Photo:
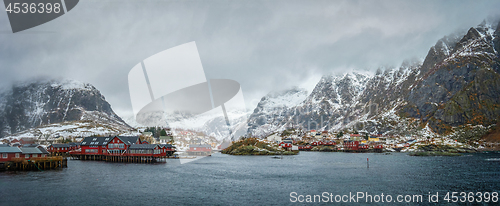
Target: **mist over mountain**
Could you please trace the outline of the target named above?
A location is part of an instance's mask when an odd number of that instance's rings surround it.
[[[500,112],[500,63],[499,59],[500,39],[499,22],[489,23],[485,21],[476,27],[470,29],[464,34],[453,34],[440,39],[429,51],[423,62],[418,60],[407,60],[398,68],[379,69],[374,75],[357,72],[351,72],[340,75],[324,75],[310,94],[288,104],[276,107],[267,103],[286,98],[286,92],[281,95],[266,95],[260,102],[248,121],[249,132],[260,137],[289,127],[335,131],[345,130],[404,135],[431,131],[438,134],[447,134],[456,127],[466,125],[481,125],[486,126],[497,123]]]

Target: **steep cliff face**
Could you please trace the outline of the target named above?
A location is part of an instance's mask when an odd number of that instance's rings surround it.
[[[114,112],[109,104],[101,93],[93,86],[89,84],[66,80],[67,81],[40,81],[18,84],[0,94],[0,137],[12,134],[42,125],[72,121],[97,121],[105,123],[121,125],[125,128],[129,127]]]
[[[378,70],[375,75],[360,74],[353,72],[337,76],[325,76],[319,81],[311,94],[301,103],[294,106],[281,107],[265,114],[255,115],[263,111],[258,107],[249,118],[250,133],[258,134],[269,133],[267,125],[274,125],[272,129],[281,129],[292,126],[307,129],[324,129],[334,131],[344,129],[363,130],[369,132],[378,132],[406,134],[411,130],[429,130],[441,134],[445,134],[449,132],[455,127],[467,124],[476,125],[488,125],[496,123],[500,114],[500,85],[499,36],[500,32],[498,23],[490,24],[484,22],[477,27],[469,29],[467,33],[450,35],[439,40],[429,51],[423,62],[418,60],[406,61],[398,68]],[[268,96],[262,100],[262,104],[269,100]],[[270,118],[257,120],[257,116]]]
[[[484,23],[475,28],[471,28],[455,45],[453,51],[442,60],[434,64],[430,70],[414,83],[414,87],[406,99],[409,104],[402,110],[402,114],[409,117],[418,118],[424,123],[428,123],[433,130],[439,133],[446,133],[453,127],[466,124],[479,125],[487,125],[495,123],[500,113],[500,91],[499,76],[500,68],[498,51],[495,49],[499,31],[497,26],[493,26],[489,24]]]

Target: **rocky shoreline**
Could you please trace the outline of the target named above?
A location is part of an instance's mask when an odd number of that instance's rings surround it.
[[[446,145],[423,145],[425,146],[420,146],[417,150],[409,153],[410,156],[459,156],[464,153],[475,153],[479,152],[475,149],[462,147],[458,148]]]

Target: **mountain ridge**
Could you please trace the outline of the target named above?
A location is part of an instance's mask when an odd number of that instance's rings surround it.
[[[364,78],[355,78],[358,74],[354,72],[335,76],[329,75],[323,76],[309,96],[304,100],[303,104],[280,109],[270,114],[260,114],[274,118],[265,120],[256,121],[254,113],[249,118],[249,131],[257,136],[272,133],[269,129],[260,128],[271,124],[276,131],[291,127],[300,127],[304,129],[315,129],[335,131],[344,130],[403,135],[411,133],[427,133],[431,132],[442,135],[452,132],[453,128],[467,124],[478,125],[488,125],[495,124],[500,113],[500,64],[498,52],[499,44],[499,22],[493,24],[484,22],[476,27],[472,27],[464,34],[452,34],[439,39],[435,45],[431,47],[423,61],[417,60],[405,60],[399,68],[389,68],[384,71],[380,69],[373,75],[369,75]]]

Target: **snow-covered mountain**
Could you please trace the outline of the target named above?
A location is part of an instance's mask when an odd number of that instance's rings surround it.
[[[278,130],[285,125],[284,121],[286,122],[285,118],[289,117],[288,113],[291,111],[290,109],[304,102],[308,95],[308,93],[305,89],[295,88],[290,89],[282,91],[272,92],[263,97],[249,118],[248,121],[249,132],[259,136],[274,132],[274,131]]]
[[[56,131],[70,129],[92,133],[92,126],[97,134],[110,132],[119,133],[128,131],[132,129],[120,117],[115,114],[110,105],[105,99],[103,95],[92,85],[72,80],[40,80],[17,84],[6,90],[0,94],[0,137],[15,135],[21,133],[39,134],[36,130],[45,130],[41,128],[51,127],[50,131]],[[46,134],[58,135],[57,132],[50,132]],[[73,126],[68,126],[67,122],[73,122]],[[109,128],[111,129],[100,129],[97,127]],[[82,127],[90,127],[86,130]]]
[[[496,123],[500,114],[500,60],[498,52],[500,48],[500,32],[498,22],[493,24],[484,22],[477,27],[471,28],[466,34],[453,34],[440,39],[429,51],[424,60],[407,60],[398,68],[388,68],[380,69],[374,74],[351,72],[340,75],[325,75],[317,84],[314,90],[301,103],[284,105],[280,107],[268,106],[269,102],[280,102],[283,97],[268,95],[262,99],[248,121],[249,131],[255,135],[260,136],[291,127],[300,127],[304,129],[317,129],[335,131],[343,130],[391,133],[400,135],[411,134],[433,133],[443,134],[449,132],[455,127],[467,124],[478,125],[490,125]]]

